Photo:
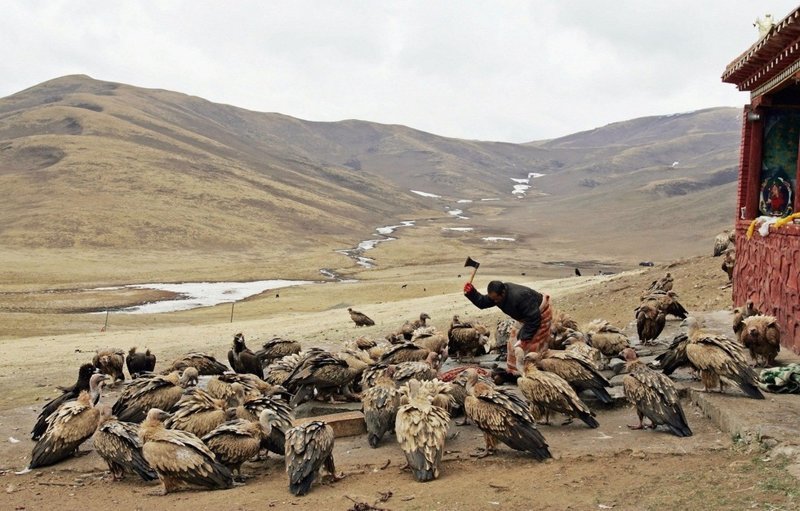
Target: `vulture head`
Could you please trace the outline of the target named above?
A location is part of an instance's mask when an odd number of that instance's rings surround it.
[[[259,418],[259,425],[260,425],[263,437],[267,437],[271,434],[273,427],[273,423],[277,417],[274,411],[270,408],[266,408],[261,411]]]
[[[630,362],[638,359],[638,356],[636,352],[633,348],[628,347],[628,348],[623,349],[620,353],[621,357],[627,362]]]
[[[698,320],[694,316],[689,316],[681,322],[680,327],[687,329],[687,333],[691,336],[700,329],[700,324]]]
[[[240,348],[244,346],[245,344],[245,339],[243,333],[239,333],[235,334],[233,340],[233,347],[236,348]]]
[[[145,420],[148,422],[163,422],[172,416],[168,413],[158,408],[151,408],[148,412]]]
[[[425,314],[424,312],[420,314],[420,321],[424,323],[425,321],[430,319],[430,317],[426,312]]]
[[[191,385],[197,385],[199,376],[198,370],[194,366],[189,366],[184,369],[179,381],[180,386],[185,388]]]

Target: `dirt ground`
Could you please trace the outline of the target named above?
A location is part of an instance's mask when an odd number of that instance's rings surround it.
[[[336,439],[336,468],[347,477],[339,482],[318,484],[306,498],[290,497],[281,461],[273,456],[265,462],[245,464],[244,473],[255,476],[242,487],[216,492],[187,491],[160,497],[148,495],[158,486],[131,479],[115,483],[105,479],[104,464],[87,442],[83,447],[90,454],[23,475],[13,474],[26,466],[33,445],[28,434],[41,404],[55,395],[54,386],[73,383],[77,367],[101,347],[149,347],[159,356],[157,371],[176,356],[191,350],[207,351],[223,361],[233,334],[242,330],[254,346],[276,334],[299,339],[305,344],[335,348],[361,334],[377,338],[426,310],[437,327],[445,327],[454,313],[491,322],[501,317],[496,311],[478,311],[444,283],[435,295],[388,297],[384,282],[384,300],[365,301],[358,308],[376,319],[376,327],[355,329],[344,309],[359,289],[367,289],[365,296],[379,296],[381,283],[337,284],[329,289],[327,300],[340,300],[322,311],[286,310],[261,319],[175,324],[160,325],[155,317],[149,325],[100,332],[94,328],[67,335],[36,335],[0,340],[0,454],[0,509],[101,509],[190,508],[227,509],[352,509],[359,502],[386,509],[626,509],[798,509],[800,498],[797,481],[783,470],[787,461],[732,442],[688,402],[684,404],[694,436],[682,440],[662,431],[630,431],[625,424],[635,422],[635,413],[628,407],[598,410],[599,429],[591,430],[580,424],[541,426],[555,459],[546,463],[535,462],[504,447],[492,458],[477,460],[468,454],[482,444],[482,436],[474,426],[452,427],[440,480],[417,484],[409,472],[400,470],[404,459],[393,438],[386,438],[378,449],[370,449],[362,437]],[[728,280],[718,267],[719,259],[699,257],[623,274],[585,276],[533,282],[507,277],[531,285],[552,295],[555,305],[575,315],[582,322],[601,316],[632,332],[633,311],[641,289],[667,271],[672,271],[682,304],[690,311],[722,311],[730,308],[730,290],[722,288]],[[406,275],[395,275],[391,285],[408,280],[417,288],[424,285]],[[671,336],[678,324],[671,320],[664,338]],[[482,288],[490,277],[484,275],[477,283]],[[113,392],[102,399],[113,401]]]

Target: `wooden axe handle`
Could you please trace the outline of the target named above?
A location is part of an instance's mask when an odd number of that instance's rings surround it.
[[[478,269],[478,267],[474,267],[472,271],[472,273],[468,282],[471,284],[472,283]]]

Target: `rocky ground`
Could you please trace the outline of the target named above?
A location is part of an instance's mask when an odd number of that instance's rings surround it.
[[[28,433],[42,402],[54,395],[53,385],[72,383],[76,367],[101,346],[148,346],[160,356],[159,366],[186,350],[206,350],[223,359],[233,333],[241,330],[252,338],[296,334],[300,324],[304,343],[336,347],[358,335],[380,336],[397,323],[397,318],[413,317],[424,309],[443,328],[454,313],[495,321],[500,315],[490,310],[479,314],[458,293],[375,304],[368,309],[378,325],[357,331],[340,308],[311,314],[281,314],[264,320],[131,331],[33,337],[4,341],[0,359],[0,380],[3,390],[0,414],[0,509],[94,509],[194,508],[239,509],[464,509],[797,509],[800,504],[798,480],[790,473],[797,469],[797,396],[771,396],[758,404],[739,395],[713,396],[686,390],[684,405],[694,436],[682,440],[664,431],[631,431],[625,426],[636,421],[635,411],[625,405],[596,409],[601,428],[591,430],[580,424],[541,426],[555,459],[539,464],[502,446],[496,456],[479,460],[468,455],[482,444],[482,434],[473,426],[451,427],[440,479],[427,484],[415,483],[410,473],[401,469],[404,459],[393,438],[386,438],[378,449],[370,449],[363,437],[337,438],[335,452],[337,470],[347,476],[339,482],[322,481],[307,497],[295,498],[288,493],[282,462],[273,456],[265,462],[245,464],[244,473],[253,476],[244,486],[216,492],[185,491],[163,497],[149,495],[159,486],[128,478],[120,483],[107,480],[104,464],[88,443],[82,448],[90,454],[23,475],[13,474],[26,466],[32,446]],[[723,289],[728,279],[718,268],[719,259],[700,257],[620,275],[588,276],[531,283],[552,295],[555,305],[573,314],[581,323],[602,316],[635,337],[632,321],[640,290],[668,270],[675,276],[675,287],[685,308],[705,318],[709,329],[729,334],[730,289]],[[668,342],[678,329],[678,321],[671,320],[661,339]],[[685,373],[678,374],[682,387],[700,386]],[[102,399],[113,402],[117,388]],[[783,352],[778,361],[792,358]]]

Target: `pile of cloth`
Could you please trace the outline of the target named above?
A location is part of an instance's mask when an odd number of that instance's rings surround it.
[[[762,370],[760,374],[760,381],[759,386],[762,390],[775,393],[800,393],[800,363],[793,363],[786,366],[769,368]]]

